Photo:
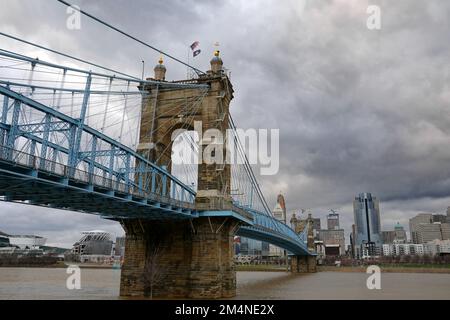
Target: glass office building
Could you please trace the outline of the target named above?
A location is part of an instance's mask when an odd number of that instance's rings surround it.
[[[363,257],[380,255],[382,246],[381,235],[379,201],[369,193],[360,193],[355,199],[353,203],[354,211],[354,218],[356,230],[355,231],[355,253],[356,257],[363,258]]]

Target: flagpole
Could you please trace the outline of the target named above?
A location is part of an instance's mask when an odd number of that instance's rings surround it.
[[[190,47],[188,47],[187,50],[188,65],[189,65],[190,55],[190,50],[189,52]],[[189,79],[189,68],[187,67],[186,79],[190,80]]]
[[[190,56],[192,50],[193,57],[193,61],[194,63],[194,59],[199,53],[200,55],[201,50],[200,49],[194,50],[198,47],[199,43],[198,41],[194,41],[194,43],[189,47],[191,50],[190,52],[188,48],[188,66],[190,63]],[[194,73],[190,72],[189,68],[188,71],[188,76],[187,74],[188,79],[192,79],[195,77]],[[196,71],[197,75],[199,74]]]

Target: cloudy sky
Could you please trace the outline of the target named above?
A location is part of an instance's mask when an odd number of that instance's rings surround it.
[[[443,213],[450,204],[450,28],[449,24],[450,2],[437,0],[369,0],[285,0],[281,1],[251,0],[241,1],[71,0],[83,9],[186,61],[190,44],[197,39],[203,52],[193,62],[196,67],[206,70],[214,48],[213,44],[218,40],[225,67],[230,70],[235,93],[231,109],[237,125],[243,128],[280,128],[280,169],[278,175],[260,177],[261,185],[270,205],[274,205],[277,193],[281,191],[285,196],[289,212],[302,208],[311,209],[313,215],[324,218],[329,209],[338,209],[347,235],[353,221],[352,200],[359,192],[371,192],[381,200],[382,227],[389,230],[398,221],[407,227],[408,219],[416,213],[425,211]],[[66,29],[67,14],[64,5],[52,0],[1,0],[0,30],[79,57],[138,76],[141,72],[141,60],[146,60],[146,74],[150,77],[158,57],[156,53],[84,17],[81,21],[81,30]],[[82,230],[103,229],[120,236],[123,232],[118,224],[93,216],[21,205],[0,203],[0,230],[9,233],[33,233],[48,237],[48,243],[70,247]],[[64,64],[67,59],[0,37],[0,47]],[[369,30],[366,25],[368,5],[379,5],[381,9],[381,30]],[[173,80],[184,78],[187,70],[174,61],[166,60],[167,78]]]

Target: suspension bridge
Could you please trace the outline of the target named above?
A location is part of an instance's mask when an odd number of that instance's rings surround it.
[[[121,295],[143,295],[151,289],[155,296],[168,297],[217,298],[235,296],[236,280],[233,262],[233,236],[239,235],[271,243],[287,250],[292,256],[291,268],[293,272],[315,270],[315,259],[307,244],[308,228],[299,234],[273,217],[250,164],[229,109],[233,94],[233,88],[218,53],[211,59],[211,69],[192,78],[178,81],[165,80],[166,69],[161,58],[154,70],[154,76],[143,80],[105,68],[99,71],[59,64],[0,49],[0,194],[2,200],[93,214],[120,222],[126,233],[125,259],[121,276]],[[232,134],[235,162],[205,163],[198,154],[222,152],[224,142],[216,144],[211,152],[208,148],[209,143],[195,132],[194,122],[200,122],[203,132],[212,129],[225,134],[226,129]],[[193,155],[194,161],[174,161],[174,157],[183,157],[183,153]]]

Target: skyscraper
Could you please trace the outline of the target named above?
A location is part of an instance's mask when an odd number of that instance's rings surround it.
[[[286,224],[286,206],[284,196],[280,193],[277,197],[277,203],[272,211],[274,218]],[[273,256],[284,256],[286,251],[274,245],[270,245],[269,247],[270,255]]]
[[[442,223],[441,226],[441,234],[442,240],[450,240],[450,223]]]
[[[450,223],[447,223],[444,215],[428,213],[420,213],[409,220],[410,225],[411,237],[412,241],[416,244],[420,244],[435,240],[445,240],[450,238]],[[447,213],[449,213],[449,209],[447,209]]]
[[[274,209],[273,210],[273,214],[276,219],[285,223],[286,223],[286,208],[284,196],[281,194],[280,193],[277,197],[277,203]]]
[[[446,223],[447,217],[446,215],[438,214],[433,214],[432,217],[432,222]]]
[[[328,214],[327,217],[327,228],[328,230],[332,230],[339,229],[339,214],[332,210],[332,213]]]
[[[355,224],[352,224],[352,230],[350,234],[350,238],[351,254],[352,258],[356,258],[356,247],[355,243],[356,235],[356,228]]]
[[[369,256],[378,255],[381,249],[381,234],[380,236],[381,229],[380,222],[379,201],[369,193],[360,193],[355,199],[353,203],[354,211],[354,218],[356,230],[355,248],[357,252],[357,256],[361,257],[369,255]]]
[[[420,223],[417,228],[416,231],[417,243],[422,244],[427,243],[434,240],[442,240],[441,228],[441,224],[439,223]]]
[[[411,239],[415,244],[421,243],[418,238],[418,233],[417,235],[419,225],[422,224],[431,224],[433,220],[432,214],[430,213],[419,213],[419,214],[409,220]]]
[[[313,220],[313,230],[317,230],[316,231],[321,229],[321,222],[320,218],[312,218]]]
[[[343,229],[338,229],[326,230],[322,229],[318,231],[318,239],[323,242],[324,247],[325,251],[325,255],[329,256],[330,255],[336,256],[345,254],[345,234]]]
[[[330,256],[336,256],[345,254],[345,235],[344,230],[339,228],[339,214],[332,210],[331,214],[327,215],[327,229],[322,229],[317,231],[317,239],[322,242],[325,250],[325,255]]]
[[[274,208],[272,212],[275,219],[279,220],[280,221],[285,222],[285,212],[281,206],[280,203],[277,202],[277,203]]]

